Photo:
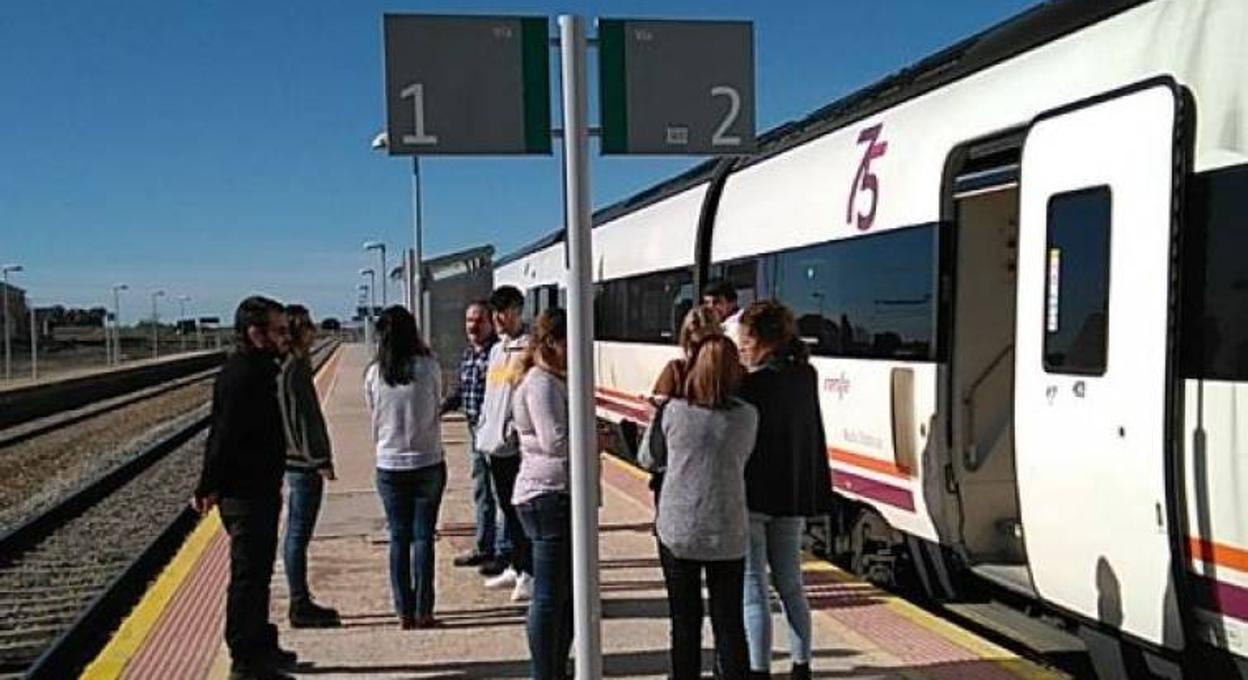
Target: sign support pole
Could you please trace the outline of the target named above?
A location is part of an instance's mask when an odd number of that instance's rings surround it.
[[[577,680],[594,680],[602,676],[601,635],[601,608],[599,596],[598,506],[600,465],[596,450],[593,356],[591,221],[588,148],[587,47],[585,19],[574,15],[561,15],[559,19],[561,59],[567,244],[569,248],[568,325],[569,397],[571,478],[575,664]]]
[[[421,335],[428,341],[430,335],[424,315],[423,282],[422,278],[423,240],[422,207],[420,167],[419,155],[413,155],[412,160],[412,181],[413,229],[414,262],[413,266],[408,272],[411,282],[411,310],[414,317],[418,322]]]

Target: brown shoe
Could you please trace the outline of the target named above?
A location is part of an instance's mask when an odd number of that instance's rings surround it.
[[[418,619],[414,616],[406,615],[400,616],[400,628],[403,630],[411,630],[417,628]]]
[[[416,618],[415,627],[423,629],[439,627],[442,623],[432,615],[427,615]]]

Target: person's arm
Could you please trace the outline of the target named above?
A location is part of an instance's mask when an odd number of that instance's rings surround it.
[[[456,377],[454,385],[449,394],[442,398],[439,413],[441,415],[462,408],[463,402],[463,390],[462,377],[464,362],[470,359],[461,359],[461,362],[455,374]],[[440,370],[436,372],[440,375]]]
[[[319,394],[317,394],[310,363],[300,361],[293,377],[294,405],[299,425],[302,430],[308,457],[318,470],[333,470],[332,446],[321,407]]]
[[[375,409],[375,398],[374,389],[378,374],[373,364],[369,366],[366,370],[364,385],[364,395],[367,407],[371,414]]]
[[[225,473],[226,459],[232,444],[233,433],[239,425],[239,405],[235,403],[236,391],[232,386],[233,372],[226,368],[218,377],[214,386],[209,433],[205,447],[200,479],[194,492],[194,504],[197,511],[206,512],[214,504],[220,493],[222,480]]]
[[[679,360],[675,359],[665,364],[653,387],[651,399],[653,403],[660,402],[677,395],[680,391],[678,366]]]
[[[568,405],[565,397],[551,378],[536,384],[527,384],[523,395],[533,423],[534,433],[540,449],[549,455],[566,457],[568,453]]]

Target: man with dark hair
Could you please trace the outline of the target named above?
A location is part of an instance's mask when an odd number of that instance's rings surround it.
[[[715,279],[707,283],[702,293],[702,303],[713,308],[718,316],[722,327],[723,333],[735,342],[739,344],[739,329],[741,310],[738,306],[738,295],[732,284],[724,279]]]
[[[486,588],[513,587],[512,600],[518,601],[530,598],[532,587],[532,568],[529,544],[511,500],[520,462],[518,435],[512,419],[512,396],[523,375],[523,358],[529,341],[522,319],[524,296],[515,286],[503,286],[494,291],[489,300],[495,329],[500,338],[490,350],[485,390],[478,423],[476,446],[489,456],[489,465],[498,504],[504,515],[504,529],[511,544],[510,554],[499,556],[507,565],[502,572],[486,581]]]
[[[456,557],[453,562],[457,566],[476,566],[483,575],[494,576],[506,568],[495,558],[509,552],[505,533],[497,530],[497,507],[490,476],[488,457],[477,444],[477,434],[482,402],[484,398],[490,351],[496,341],[489,304],[486,300],[473,300],[465,308],[465,329],[468,342],[461,356],[455,388],[443,401],[441,412],[446,413],[453,410],[462,410],[468,422],[470,439],[469,454],[472,464],[473,496],[475,511],[475,546],[471,552]]]
[[[282,671],[294,669],[296,655],[278,648],[276,627],[269,622],[269,592],[276,551],[286,444],[277,391],[280,356],[289,348],[289,329],[282,305],[270,299],[254,295],[241,302],[235,316],[235,349],[225,363],[214,385],[210,432],[207,440],[201,476],[191,504],[202,515],[218,505],[223,523],[230,538],[230,580],[227,593],[226,638],[232,657],[231,680],[286,678]]]

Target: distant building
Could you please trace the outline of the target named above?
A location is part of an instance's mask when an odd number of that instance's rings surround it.
[[[10,337],[16,340],[25,340],[29,335],[29,311],[26,301],[26,293],[24,289],[11,285],[0,283],[0,294],[4,296],[0,300],[7,299],[7,308],[12,317],[9,327]],[[0,336],[4,331],[4,305],[0,305]]]
[[[494,249],[488,245],[468,249],[424,261],[422,268],[426,305],[427,336],[443,370],[444,388],[449,391],[457,379],[456,374],[460,354],[466,344],[464,321],[465,306],[469,301],[488,297],[493,287],[492,260]]]

